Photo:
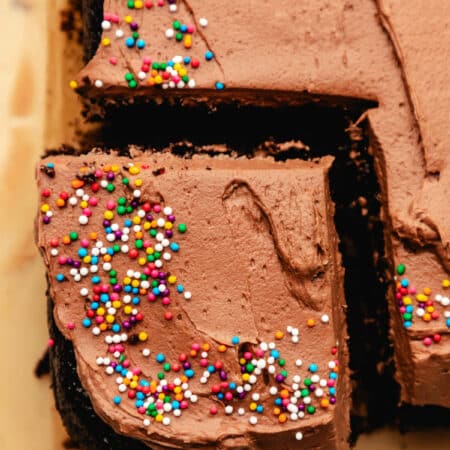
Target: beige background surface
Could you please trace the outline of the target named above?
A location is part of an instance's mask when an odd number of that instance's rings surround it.
[[[0,450],[62,450],[66,436],[54,407],[49,378],[37,379],[33,373],[37,361],[44,352],[48,337],[46,325],[45,279],[40,257],[34,245],[33,226],[37,197],[34,185],[34,167],[43,149],[57,146],[62,142],[70,144],[81,121],[78,112],[78,100],[67,86],[70,70],[74,73],[80,63],[79,50],[59,29],[60,10],[66,3],[62,0],[0,0],[0,14],[3,20],[0,38],[0,185],[0,303],[1,307],[0,338],[2,345],[0,395]],[[433,430],[402,435],[395,430],[381,430],[359,439],[355,450],[369,450],[376,449],[439,450],[450,449],[450,430]]]

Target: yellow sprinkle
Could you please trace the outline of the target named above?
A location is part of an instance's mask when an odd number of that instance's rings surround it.
[[[416,298],[419,302],[425,302],[429,299],[428,298],[425,294],[418,294],[417,293]]]
[[[174,284],[177,280],[176,276],[175,275],[171,275],[168,277],[168,281],[170,284]]]
[[[114,216],[114,213],[113,212],[108,210],[104,212],[104,218],[107,220],[112,220]]]
[[[96,310],[96,314],[102,316],[105,314],[105,309],[103,307],[100,307]]]
[[[151,226],[150,222],[146,221],[143,226],[144,230],[146,230],[146,231],[150,229],[151,227]]]
[[[132,16],[128,15],[124,17],[125,22],[129,24],[133,21],[133,20]]]
[[[148,335],[145,331],[141,331],[138,336],[140,341],[144,342],[145,341],[148,339]]]
[[[247,373],[244,373],[242,376],[242,380],[244,381],[248,381],[250,377],[251,376]]]
[[[253,403],[250,403],[249,408],[251,411],[255,411],[257,407],[257,404],[255,402],[251,402]]]
[[[164,228],[168,230],[169,230],[173,228],[173,224],[171,222],[167,221],[166,223],[165,221]]]
[[[130,388],[132,389],[136,389],[138,385],[139,384],[135,381],[131,381],[130,384]]]
[[[132,220],[133,224],[135,224],[136,225],[141,223],[141,218],[138,216],[134,216]]]
[[[131,283],[132,287],[136,288],[139,287],[140,282],[138,281],[140,280],[133,280]]]
[[[137,9],[141,9],[143,6],[143,2],[140,0],[136,0],[134,4],[134,8]]]
[[[123,280],[123,282],[125,285],[129,285],[131,283],[131,279],[129,277],[125,277]]]
[[[136,187],[138,187],[142,186],[142,179],[136,179],[135,184]]]
[[[78,83],[74,80],[71,80],[69,83],[70,88],[72,89],[76,89],[78,87]]]
[[[404,305],[411,305],[412,303],[412,301],[410,297],[404,297],[403,300]]]
[[[50,206],[47,204],[43,204],[41,207],[41,212],[45,213],[49,211],[50,210]]]
[[[135,165],[133,165],[129,170],[130,174],[135,175],[136,175],[140,173],[140,168]]]
[[[190,34],[186,34],[184,38],[184,47],[187,48],[191,48],[192,46],[192,36]]]
[[[83,209],[88,207],[88,202],[83,200],[83,201],[80,202],[80,207],[83,208]]]
[[[111,40],[110,39],[105,37],[105,38],[102,39],[102,42],[103,46],[109,46],[111,44]]]
[[[91,259],[91,255],[88,255],[83,258],[83,262],[87,264],[90,263],[92,258]]]
[[[121,306],[121,302],[118,300],[116,300],[112,302],[112,306],[116,309],[120,308]]]
[[[146,265],[147,261],[146,258],[142,257],[138,259],[138,263],[141,267],[142,266]]]
[[[150,255],[154,253],[154,249],[152,247],[148,247],[146,250],[146,254]]]
[[[157,77],[156,75],[154,79],[155,83],[156,84],[162,84],[163,79],[162,78],[160,75],[157,75]]]
[[[132,307],[129,305],[128,305],[123,308],[125,309],[123,309],[125,314],[130,315],[132,312]]]
[[[111,171],[116,172],[120,171],[119,170],[119,166],[117,164],[113,164],[111,167]]]
[[[162,422],[163,418],[163,416],[159,414],[155,416],[155,421],[158,422]]]
[[[112,315],[107,315],[106,318],[107,323],[108,323],[112,324],[115,320],[114,316]]]
[[[450,279],[444,279],[442,282],[442,286],[443,288],[447,288],[450,287]]]

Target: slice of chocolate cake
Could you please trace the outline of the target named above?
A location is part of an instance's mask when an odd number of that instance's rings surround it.
[[[348,449],[350,396],[343,274],[333,219],[334,207],[329,195],[328,172],[333,158],[326,157],[313,162],[291,160],[275,162],[272,158],[234,158],[223,156],[194,155],[189,159],[169,153],[130,148],[126,155],[98,150],[79,156],[56,154],[43,158],[36,173],[41,198],[37,220],[37,241],[47,268],[50,305],[50,330],[55,343],[50,352],[56,402],[67,429],[83,449],[201,448],[210,449],[293,449],[297,448]]]

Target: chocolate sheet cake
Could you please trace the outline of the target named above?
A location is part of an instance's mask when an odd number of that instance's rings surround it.
[[[258,338],[261,328],[274,337],[264,336],[264,344],[292,345],[292,329],[299,329],[300,343],[319,343],[313,367],[339,363],[336,398],[327,392],[328,406],[318,405],[311,414],[290,422],[291,411],[274,404],[275,415],[256,400],[240,399],[236,390],[231,401],[243,401],[247,410],[242,417],[217,395],[223,390],[201,395],[195,409],[214,398],[222,409],[208,405],[202,408],[211,424],[228,423],[223,430],[237,429],[235,436],[226,431],[219,435],[183,423],[190,410],[164,427],[150,414],[150,428],[127,423],[126,431],[117,425],[127,394],[99,405],[95,387],[79,366],[88,365],[90,373],[99,371],[77,349],[79,336],[91,334],[76,322],[67,330],[72,305],[81,305],[63,290],[70,284],[64,273],[54,273],[61,243],[51,249],[49,230],[63,226],[59,218],[76,209],[61,198],[52,200],[64,204],[57,210],[50,201],[40,214],[39,241],[50,267],[50,298],[56,303],[54,333],[63,332],[55,346],[54,373],[61,373],[60,357],[74,340],[79,379],[75,375],[75,362],[71,363],[72,375],[93,411],[92,417],[113,427],[102,437],[90,432],[80,441],[92,439],[107,442],[98,448],[115,448],[110,439],[133,439],[132,446],[221,446],[229,448],[295,448],[299,436],[306,448],[344,448],[348,445],[349,375],[353,378],[353,431],[369,417],[391,416],[393,408],[431,405],[449,409],[450,351],[448,190],[449,178],[445,105],[449,100],[442,54],[450,53],[450,45],[440,45],[427,31],[429,22],[441,27],[433,8],[427,8],[421,21],[412,21],[399,2],[370,1],[267,1],[263,2],[175,1],[113,1],[83,0],[86,64],[70,85],[83,98],[87,120],[102,120],[109,149],[138,142],[153,150],[132,149],[132,155],[100,152],[70,157],[57,153],[43,161],[38,183],[56,183],[58,195],[68,190],[62,184],[78,180],[90,186],[103,183],[98,192],[119,201],[115,185],[136,161],[143,181],[150,181],[148,204],[189,209],[188,233],[182,234],[182,250],[169,261],[187,280],[192,275],[212,299],[223,301],[222,293],[246,278],[248,314],[239,314],[232,299],[229,306],[230,318],[217,326],[210,309],[188,313],[195,299],[153,306],[169,313],[170,318],[155,318],[159,330],[177,323],[177,314],[170,311],[174,303],[208,339],[206,354],[224,344],[236,374],[251,375],[246,366],[266,357]],[[251,114],[242,116],[249,135],[256,132],[251,123],[262,109],[296,111],[288,122],[311,115],[310,134],[326,133],[327,111],[337,111],[336,126],[349,135],[349,141],[332,140],[327,148],[288,142],[281,151],[270,139],[263,145],[264,158],[248,147],[231,158],[228,142],[207,129],[201,145],[177,144],[186,138],[183,116],[190,127],[203,107],[205,126],[225,109],[237,114],[248,109]],[[217,288],[209,293],[208,271],[223,263],[220,256],[243,244],[247,254],[259,253],[270,240],[267,252],[280,271],[276,281],[258,266],[257,258],[225,265],[217,278]],[[270,305],[252,307],[252,292],[266,298],[268,291],[282,292],[298,300],[282,325],[267,326]],[[220,228],[220,238],[201,249],[187,238],[198,223],[196,209],[211,222],[204,229],[213,234]],[[120,185],[125,203],[101,211],[116,218],[120,206],[129,215],[147,203],[132,198],[130,187]],[[350,364],[347,357],[342,288],[344,282],[349,309]],[[338,357],[328,362],[325,356],[327,340],[338,341]],[[282,287],[260,286],[247,274],[257,272]],[[263,229],[270,239],[251,246],[245,237]],[[64,415],[74,435],[89,425],[76,426],[76,411]],[[171,128],[170,153],[154,145]],[[180,342],[198,345],[198,336],[181,329]],[[346,272],[343,278],[334,227],[338,229]],[[311,219],[310,211],[320,211],[305,236],[302,221]],[[293,216],[271,215],[286,201]],[[316,234],[326,237],[326,244],[309,251]],[[167,364],[150,355],[148,367],[155,370]],[[226,120],[211,127],[225,137]],[[308,134],[308,128],[299,120],[297,138]],[[64,389],[55,377],[57,400],[64,397]],[[194,267],[187,256],[200,258],[205,267]],[[134,350],[143,346],[138,334],[133,334]],[[285,322],[296,316],[307,328]],[[319,377],[319,394],[330,381]],[[431,63],[427,68],[418,63],[426,54]],[[86,218],[71,217],[84,230]],[[323,283],[320,302],[314,299],[319,284]],[[328,189],[336,205],[335,224]],[[445,40],[449,35],[444,26],[437,34]],[[229,211],[245,211],[245,221]],[[161,334],[145,336],[161,344]],[[305,315],[317,315],[311,328]],[[411,11],[418,11],[421,2],[411,2]],[[315,440],[323,428],[329,438]],[[325,327],[320,319],[325,314],[331,322]],[[263,368],[261,385],[269,387]],[[311,258],[310,270],[299,269]],[[313,337],[319,329],[326,330],[321,338]],[[203,194],[190,205],[196,191]],[[237,278],[228,280],[228,268]],[[248,324],[247,315],[259,317]],[[179,343],[167,345],[170,353]],[[77,204],[86,200],[75,194]],[[450,12],[445,4],[440,15]],[[277,150],[267,157],[272,144]],[[322,186],[312,194],[309,187]]]
[[[349,385],[343,289],[343,275],[327,179],[331,158],[312,163],[294,160],[279,162],[258,158],[250,160],[197,156],[188,160],[165,153],[132,152],[133,158],[95,152],[78,156],[51,156],[43,160],[38,182],[42,197],[37,240],[47,265],[55,325],[74,346],[78,376],[92,403],[95,411],[115,432],[156,448],[296,448],[299,441],[310,448],[347,448],[349,436]],[[62,414],[72,431],[83,414],[79,410],[77,416]],[[55,383],[64,399],[63,377],[56,376]],[[55,374],[67,370],[60,354]],[[94,448],[119,448],[109,435],[110,447],[97,443]],[[65,402],[59,401],[60,408],[67,412]]]

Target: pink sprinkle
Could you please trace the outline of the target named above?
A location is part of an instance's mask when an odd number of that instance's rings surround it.
[[[150,65],[152,61],[151,61],[150,57],[144,57],[143,59],[143,63],[147,65]]]
[[[188,25],[187,30],[187,32],[191,34],[195,32],[195,26],[193,25]]]
[[[94,174],[96,178],[101,178],[103,176],[103,172],[99,169],[95,170]]]
[[[225,395],[225,399],[229,401],[231,401],[233,398],[233,394],[230,392],[226,392]]]
[[[87,247],[89,246],[89,241],[86,239],[82,239],[80,243],[81,243],[81,246],[86,248]]]
[[[161,206],[159,204],[155,204],[153,207],[154,212],[157,213],[161,212]]]
[[[188,407],[188,405],[187,401],[183,400],[180,403],[180,409],[187,409]]]
[[[156,296],[152,293],[149,293],[148,295],[148,299],[150,302],[154,302],[156,300]]]
[[[207,367],[208,365],[208,360],[203,358],[200,361],[200,366],[203,367]]]
[[[218,411],[217,407],[216,406],[212,406],[210,409],[210,414],[212,415],[216,415]]]
[[[111,57],[109,60],[110,64],[115,65],[116,65],[118,61],[116,57]]]
[[[75,324],[73,322],[69,322],[67,323],[67,327],[69,330],[73,330],[75,328]]]
[[[82,212],[83,214],[84,215],[88,217],[90,217],[92,215],[92,211],[88,208],[84,208]]]
[[[415,295],[417,291],[415,287],[411,287],[409,288],[409,292],[411,295]]]
[[[430,346],[432,344],[433,340],[429,337],[425,337],[423,340],[423,344],[426,346]]]
[[[196,351],[200,350],[200,345],[198,343],[194,343],[193,345],[192,343],[192,349]]]
[[[106,21],[110,21],[111,19],[111,14],[109,13],[104,13],[104,20]]]
[[[111,21],[114,23],[118,24],[120,20],[119,16],[115,14],[113,15],[111,15]]]
[[[48,340],[47,346],[48,344],[48,347],[53,347],[55,342],[54,339],[50,338]]]
[[[169,297],[164,297],[162,300],[162,304],[166,306],[169,305],[170,305],[171,301]]]
[[[157,5],[161,7],[164,6],[165,3],[164,0],[158,0]]]
[[[61,265],[62,265],[66,264],[67,260],[68,259],[64,256],[60,256],[58,259],[58,263]]]
[[[95,197],[91,197],[88,202],[90,206],[97,206],[98,204],[98,199]]]
[[[146,410],[146,408],[142,406],[137,409],[138,413],[143,414],[145,414]]]
[[[116,206],[116,204],[113,200],[109,200],[106,205],[107,209],[110,210],[114,210]]]
[[[137,368],[134,368],[132,371],[133,375],[140,375],[141,373],[141,369]]]

